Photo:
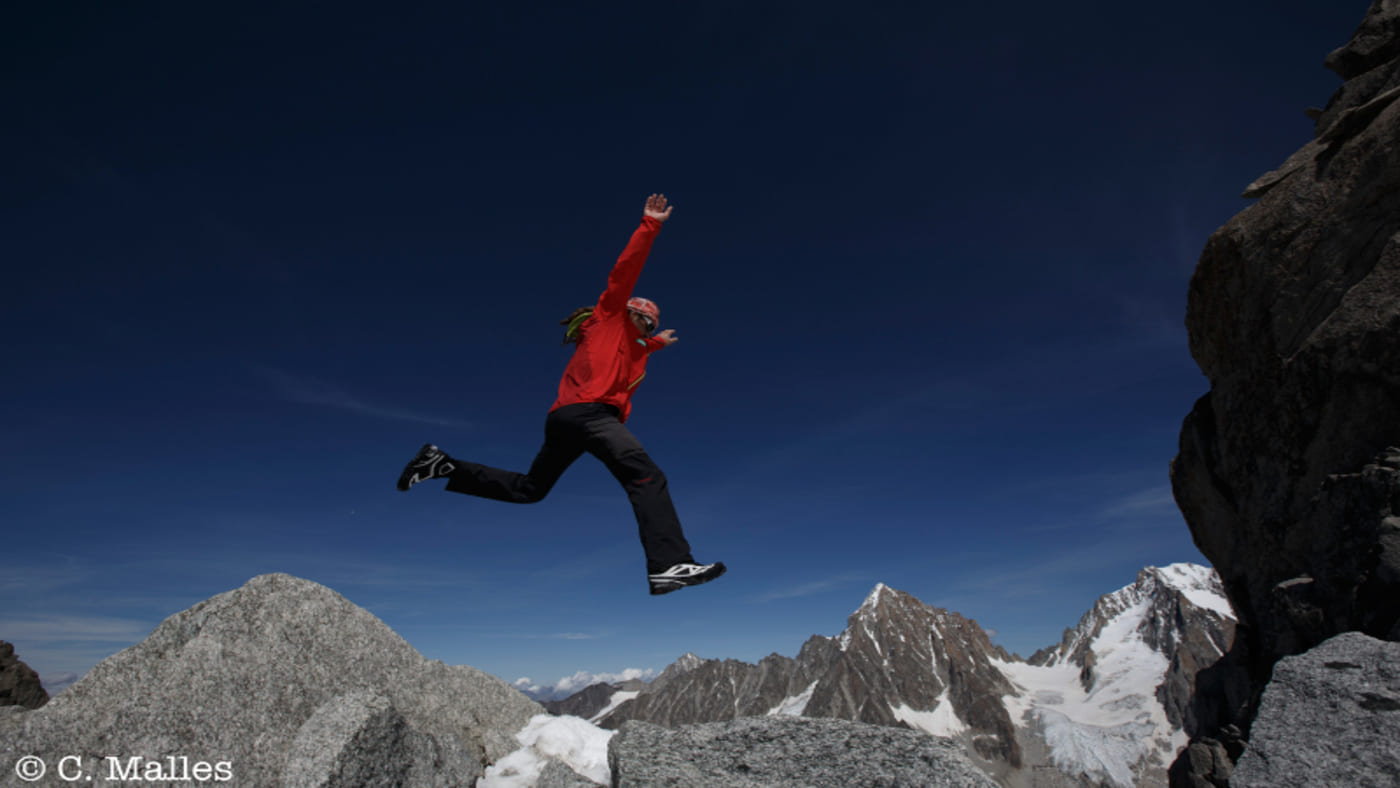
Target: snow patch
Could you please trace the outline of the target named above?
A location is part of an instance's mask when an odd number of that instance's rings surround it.
[[[544,714],[534,716],[515,737],[523,746],[487,768],[484,776],[478,779],[475,788],[530,788],[535,785],[548,759],[553,757],[563,762],[579,774],[604,785],[611,783],[611,777],[607,759],[607,745],[614,732],[601,729],[577,717],[567,716],[556,717]]]
[[[772,709],[768,711],[766,716],[801,716],[811,699],[819,681],[813,681],[802,693],[787,698]]]
[[[940,737],[952,737],[967,730],[968,726],[956,715],[946,690],[938,697],[936,707],[931,711],[919,711],[911,709],[907,704],[902,703],[897,707],[891,705],[891,711],[895,718],[915,728]]]
[[[862,622],[862,626],[867,638],[880,656],[885,657],[883,650],[881,648],[879,641],[871,630],[868,623],[863,620]]]
[[[1217,591],[1219,581],[1213,568],[1186,563],[1176,563],[1158,570],[1172,587],[1180,591],[1192,604],[1201,609],[1210,610],[1227,619],[1233,620],[1237,618],[1227,598]]]
[[[638,691],[615,691],[609,699],[608,705],[590,718],[588,722],[596,724],[624,703],[634,699],[641,693]]]

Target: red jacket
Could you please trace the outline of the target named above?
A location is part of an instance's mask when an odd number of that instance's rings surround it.
[[[643,335],[630,321],[626,307],[661,224],[658,220],[645,216],[611,271],[606,289],[600,297],[591,316],[580,326],[578,344],[559,384],[558,396],[550,411],[565,405],[583,403],[605,403],[618,407],[624,423],[630,413],[632,393],[645,375],[645,368],[649,354],[667,345],[663,340]]]

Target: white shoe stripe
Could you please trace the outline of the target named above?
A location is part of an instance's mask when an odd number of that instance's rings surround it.
[[[715,565],[679,564],[671,567],[662,573],[648,575],[653,580],[666,580],[686,578],[702,574],[713,569]]]

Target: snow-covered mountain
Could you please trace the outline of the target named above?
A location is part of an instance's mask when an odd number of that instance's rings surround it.
[[[1215,572],[1207,567],[1179,564],[1142,570],[1135,583],[1101,598],[1060,641],[1025,662],[994,645],[977,623],[952,612],[928,606],[906,593],[878,584],[836,637],[813,636],[794,658],[773,654],[755,664],[685,655],[643,689],[595,688],[588,716],[604,727],[616,727],[629,718],[670,726],[769,715],[831,717],[915,728],[961,741],[980,766],[1008,785],[1034,787],[1164,785],[1166,769],[1185,739],[1180,725],[1194,675],[1230,647],[1234,618]]]
[[[1028,662],[1008,661],[996,665],[1018,690],[1003,699],[1028,745],[1044,751],[1044,759],[1059,770],[1095,785],[1129,786],[1166,784],[1166,770],[1188,739],[1181,726],[1195,673],[1221,657],[1233,638],[1235,619],[1216,573],[1207,567],[1177,563],[1166,568],[1144,568],[1134,584],[1100,598],[1074,629],[1067,629],[1060,644],[1038,652]]]

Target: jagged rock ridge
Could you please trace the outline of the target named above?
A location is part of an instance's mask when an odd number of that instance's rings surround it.
[[[1183,706],[1196,672],[1228,649],[1233,620],[1218,579],[1208,568],[1180,564],[1143,570],[1136,583],[1102,598],[1059,645],[1040,651],[1031,665],[993,645],[979,625],[955,613],[926,606],[910,595],[880,584],[849,618],[847,628],[838,637],[813,636],[795,658],[772,654],[755,665],[734,660],[703,660],[689,654],[666,669],[652,685],[602,719],[604,727],[617,727],[627,720],[642,720],[670,727],[756,716],[832,717],[891,726],[906,726],[958,740],[984,769],[1009,784],[1042,786],[1154,784],[1186,738],[1180,732]],[[1077,742],[1093,740],[1114,748],[1113,769],[1095,768],[1086,754],[1073,752]]]
[[[987,704],[982,699],[1010,693],[1012,688],[990,662],[994,658],[1010,658],[977,625],[957,614],[925,606],[912,596],[880,584],[850,617],[846,631],[838,638],[814,636],[803,646],[796,659],[773,654],[754,665],[734,660],[693,661],[668,667],[648,689],[601,721],[605,727],[614,727],[631,718],[668,726],[733,719],[746,716],[793,715],[837,718],[890,726],[906,723],[944,735],[963,734],[982,757],[1020,764],[1012,721],[1001,704]]]

